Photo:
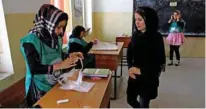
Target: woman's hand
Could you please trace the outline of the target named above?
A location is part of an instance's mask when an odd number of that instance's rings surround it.
[[[72,52],[74,53],[70,53],[69,56],[70,57],[75,57],[79,58],[84,59],[83,54],[80,52]]]
[[[180,21],[180,15],[177,16],[177,21]]]
[[[79,58],[77,57],[72,57],[68,58],[61,62],[53,65],[53,71],[54,71],[61,69],[65,69],[70,68],[76,66],[76,62],[77,62]]]
[[[97,44],[98,43],[98,39],[96,38],[92,40],[93,45],[94,44]]]
[[[173,15],[172,14],[170,20],[174,19],[173,18]]]
[[[174,15],[171,15],[170,20],[169,19],[168,23],[171,23],[174,17],[172,16]]]
[[[165,72],[165,64],[164,64],[159,67],[161,67],[161,71],[164,72]]]
[[[129,70],[129,76],[134,79],[136,79],[136,78],[135,74],[140,75],[141,75],[140,70],[139,68],[135,67],[131,67]]]

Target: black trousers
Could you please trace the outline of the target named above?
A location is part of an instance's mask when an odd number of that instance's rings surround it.
[[[31,85],[30,85],[28,93],[26,97],[27,103],[27,107],[31,107],[42,97],[47,93],[43,91],[40,90],[40,88],[39,90],[35,84],[33,78],[31,81]]]
[[[132,108],[149,108],[150,99],[146,98],[148,97],[144,97],[140,96],[139,102],[137,99],[137,96],[133,96],[135,95],[131,96],[127,96],[127,101],[130,106],[132,106]]]
[[[180,46],[178,45],[170,45],[170,60],[173,60],[173,54],[175,51],[176,57],[177,58],[175,59],[180,60],[180,54],[179,50]]]
[[[149,108],[150,98],[147,96],[142,96],[139,94],[138,87],[136,83],[137,82],[133,82],[136,80],[131,80],[131,78],[129,78],[130,80],[128,81],[127,94],[127,100],[128,104],[134,108]],[[139,97],[139,100],[136,99]]]

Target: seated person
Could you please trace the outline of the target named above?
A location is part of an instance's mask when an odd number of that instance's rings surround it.
[[[82,67],[87,68],[95,68],[95,56],[91,54],[88,54],[88,53],[92,47],[92,46],[94,46],[92,45],[97,43],[97,39],[95,39],[92,41],[88,43],[82,38],[85,37],[87,32],[86,32],[84,27],[77,25],[79,26],[77,26],[73,29],[72,33],[69,38],[69,40],[67,46],[67,52],[69,53],[78,52],[82,52],[84,56],[84,58],[83,62],[84,66]],[[77,68],[81,68],[80,62],[78,65],[77,63]]]
[[[61,71],[65,69],[70,69],[75,66],[79,58],[83,58],[81,53],[72,53],[68,55],[64,55],[62,51],[62,38],[66,28],[66,26],[68,19],[68,15],[54,6],[49,4],[43,4],[36,15],[35,14],[34,26],[25,36],[21,38],[20,43],[21,52],[24,58],[26,66],[25,85],[25,98],[27,105],[27,107],[31,107],[42,97],[58,82],[58,78],[65,72]]]

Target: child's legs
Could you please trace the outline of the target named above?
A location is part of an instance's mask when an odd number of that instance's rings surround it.
[[[170,60],[174,60],[173,59],[174,47],[175,49],[174,45],[170,45]]]
[[[176,58],[179,62],[180,58],[180,54],[179,50],[180,46],[178,45],[176,46],[174,46],[174,50],[176,55]]]

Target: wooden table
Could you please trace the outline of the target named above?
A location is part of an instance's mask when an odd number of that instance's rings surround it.
[[[131,37],[116,37],[116,42],[124,42],[123,48],[128,48],[128,46],[131,40]]]
[[[118,50],[111,51],[109,50],[92,50],[88,53],[93,54],[95,55],[96,67],[97,68],[105,68],[109,69],[113,71],[115,71],[114,76],[114,99],[116,99],[116,85],[117,80],[116,80],[118,76],[117,75],[117,69],[119,65],[120,62],[121,64],[121,73],[120,78],[122,75],[122,60],[123,50],[123,46],[124,42],[117,42],[118,48]]]
[[[84,77],[83,80],[84,81],[90,82],[94,82],[96,83],[94,87],[89,91],[91,92],[79,92],[71,90],[65,90],[59,89],[60,85],[58,84],[54,86],[51,90],[38,101],[37,102],[35,105],[39,105],[43,108],[108,108],[110,104],[110,97],[112,89],[111,84],[111,73],[108,78],[104,78],[100,80],[93,80],[89,78]],[[60,104],[57,104],[57,100],[68,99],[69,99],[69,102]],[[77,73],[74,73],[73,77],[69,79],[73,80],[76,80],[77,76]]]

